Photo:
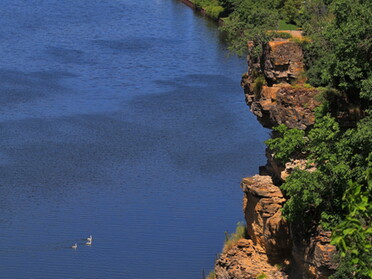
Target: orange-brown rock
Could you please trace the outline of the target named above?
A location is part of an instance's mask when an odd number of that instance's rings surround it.
[[[263,86],[260,94],[252,95],[248,95],[247,99],[248,103],[251,107],[251,111],[259,118],[260,122],[269,127],[280,124],[284,124],[290,128],[294,128],[305,129],[309,126],[313,125],[315,120],[314,109],[320,104],[314,97],[319,93],[317,89],[313,88],[307,88],[300,86],[293,86],[286,84],[279,85],[275,85],[271,87]]]
[[[280,124],[284,124],[291,128],[305,129],[314,124],[314,108],[320,104],[314,97],[319,93],[317,89],[307,87],[303,84],[306,80],[303,75],[304,71],[303,53],[299,44],[289,40],[278,40],[266,43],[262,56],[258,58],[248,55],[248,72],[242,77],[242,85],[244,88],[247,104],[251,107],[251,111],[257,116],[259,121],[266,127],[271,127]],[[252,49],[252,42],[247,46]]]
[[[215,269],[216,279],[256,279],[260,274],[265,274],[267,279],[283,279],[288,278],[286,274],[279,270],[278,266],[270,264],[267,255],[263,253],[261,248],[253,243],[253,241],[249,239],[242,239],[230,249],[220,255],[215,264]]]
[[[257,175],[252,177],[243,179],[241,186],[245,194],[243,204],[243,209],[247,225],[247,232],[250,238],[253,240],[254,244],[260,246],[267,255],[272,258],[279,257],[287,257],[291,251],[291,245],[289,229],[287,222],[282,218],[281,211],[282,206],[285,200],[281,191],[278,187],[273,184],[271,177]]]
[[[291,81],[298,80],[304,71],[304,63],[303,54],[301,46],[297,43],[289,40],[281,40],[275,41],[268,42],[265,46],[264,50],[263,71],[266,78],[269,84],[282,83],[290,83]]]
[[[338,265],[336,260],[333,258],[336,254],[336,247],[330,244],[331,238],[331,232],[327,232],[319,231],[316,235],[310,238],[309,242],[301,241],[294,241],[295,244],[293,248],[293,255],[304,272],[304,277],[315,279],[325,279],[334,273]]]
[[[261,176],[258,175],[243,179],[241,186],[244,192],[243,209],[246,218],[248,239],[240,239],[234,246],[228,250],[223,252],[217,260],[215,266],[216,279],[240,279],[257,278],[258,275],[263,274],[272,279],[276,278],[281,279],[288,278],[284,271],[278,269],[277,263],[282,266],[288,265],[291,251],[291,244],[288,225],[281,217],[281,208],[285,200],[282,193],[278,187],[273,184],[270,176]]]

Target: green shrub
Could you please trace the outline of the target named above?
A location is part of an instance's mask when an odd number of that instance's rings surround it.
[[[278,160],[284,164],[284,163],[288,162],[292,155],[296,152],[300,151],[305,145],[307,139],[305,137],[305,132],[301,130],[297,129],[289,129],[283,124],[280,125],[272,129],[280,135],[275,138],[270,139],[265,142],[268,147],[274,152],[274,158]]]
[[[208,274],[208,275],[206,279],[215,279],[216,278],[216,274],[214,270],[212,271]]]
[[[224,8],[221,6],[207,6],[205,9],[207,15],[211,17],[211,18],[218,19],[223,12],[224,12]]]
[[[262,90],[262,87],[267,84],[266,80],[265,80],[264,76],[258,76],[254,81],[253,86],[254,94],[256,98],[260,98],[260,94]]]
[[[278,30],[298,30],[299,27],[293,24],[288,23],[287,24],[285,20],[281,20],[279,21]]]
[[[301,11],[303,0],[286,0],[282,9],[282,14],[283,14],[286,21],[286,22],[295,23],[300,23]]]
[[[268,41],[272,38],[268,31],[269,30],[275,30],[279,21],[279,16],[278,11],[275,7],[276,5],[270,0],[263,0],[259,1],[255,0],[245,0],[243,1],[230,1],[233,8],[233,12],[229,16],[221,27],[221,29],[226,35],[226,40],[228,41],[230,50],[241,56],[246,54],[248,50],[247,45],[247,41],[253,41],[256,43],[255,56],[260,48],[261,44]]]
[[[347,212],[345,219],[338,224],[334,231],[332,238],[332,244],[336,245],[340,253],[341,257],[345,258],[344,265],[349,266],[350,269],[355,269],[358,274],[371,278],[372,278],[372,270],[370,261],[372,257],[372,229],[371,225],[372,205],[370,200],[372,196],[372,168],[367,171],[367,176],[368,184],[364,187],[357,183],[350,181],[348,186],[343,196],[343,207]]]
[[[271,34],[273,38],[277,38],[288,39],[292,38],[292,35],[290,33],[284,32],[270,32],[270,34]]]
[[[246,227],[244,223],[239,222],[237,225],[235,233],[229,234],[226,231],[225,234],[225,241],[223,249],[224,253],[225,252],[231,249],[240,239],[245,238],[246,238]]]

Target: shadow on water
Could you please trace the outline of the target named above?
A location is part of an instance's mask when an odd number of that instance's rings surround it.
[[[60,80],[67,78],[72,78],[77,77],[77,75],[63,71],[53,71],[27,72],[4,69],[0,69],[0,102],[2,106],[19,103],[24,103],[39,99],[49,95],[52,93],[61,93],[65,88],[61,85]]]

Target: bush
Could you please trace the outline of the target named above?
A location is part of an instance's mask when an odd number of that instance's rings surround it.
[[[212,271],[208,274],[208,275],[206,279],[215,279],[216,278],[216,274],[214,270]]]
[[[239,222],[237,225],[235,233],[229,234],[226,231],[225,234],[225,241],[223,249],[223,252],[225,252],[231,249],[240,239],[245,238],[246,238],[246,227],[244,223]]]
[[[277,133],[278,133],[278,137],[269,139],[265,142],[268,147],[274,152],[274,158],[278,160],[283,164],[289,161],[289,160],[293,154],[301,150],[304,146],[306,142],[305,133],[304,131],[297,129],[291,129],[287,128],[284,124],[282,124],[272,129]]]
[[[258,77],[254,80],[253,87],[254,93],[256,98],[260,98],[260,94],[262,90],[262,87],[267,84],[266,80],[265,80],[264,76],[260,76]]]
[[[279,21],[279,15],[277,10],[273,1],[267,0],[257,1],[259,0],[244,0],[240,1],[230,1],[233,7],[233,11],[225,21],[221,29],[221,30],[225,32],[227,40],[229,44],[229,49],[239,55],[244,55],[248,52],[247,41],[254,41],[257,46],[259,46],[263,43],[268,41],[272,38],[267,31],[270,30],[275,30]]]
[[[211,17],[211,18],[218,19],[223,12],[224,10],[224,8],[220,6],[207,6],[205,9],[207,15]]]

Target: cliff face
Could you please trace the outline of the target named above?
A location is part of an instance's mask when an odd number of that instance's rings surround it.
[[[267,150],[268,165],[260,167],[260,174],[249,178],[244,178],[241,184],[244,193],[243,204],[243,211],[246,219],[248,239],[241,240],[231,249],[222,253],[215,266],[216,278],[255,278],[260,274],[265,273],[268,278],[326,278],[335,271],[336,265],[333,259],[336,250],[334,246],[330,244],[330,232],[319,231],[308,237],[304,238],[302,233],[283,219],[281,213],[281,209],[286,200],[278,185],[284,182],[290,173],[296,168],[305,169],[312,172],[316,167],[306,168],[307,162],[301,158],[293,159],[284,166],[275,160],[272,154]],[[317,89],[305,85],[303,57],[302,49],[297,43],[287,40],[279,40],[271,42],[264,46],[263,54],[260,58],[248,57],[249,72],[244,75],[242,81],[247,103],[260,122],[268,128],[282,123],[291,128],[305,129],[315,123],[314,109],[320,104],[315,98],[319,93]],[[253,47],[253,43],[249,43],[249,47]]]
[[[321,279],[326,278],[334,272],[337,267],[334,257],[336,250],[334,246],[330,244],[330,232],[319,231],[309,238],[304,240],[297,232],[295,228],[290,226],[282,217],[281,209],[286,200],[279,187],[274,184],[270,176],[262,175],[256,175],[242,180],[241,187],[244,193],[243,204],[243,210],[247,225],[248,238],[239,240],[232,248],[222,253],[215,263],[216,279],[235,279],[256,278],[261,274],[265,274],[267,279],[282,278],[299,279],[304,278]],[[291,171],[293,164],[300,163],[296,161],[289,165],[282,173],[287,173]]]
[[[221,254],[215,265],[216,278],[257,278],[257,276],[264,273],[269,278],[289,278],[282,269],[289,264],[289,259],[291,256],[291,244],[288,224],[282,219],[280,210],[285,199],[279,187],[275,186],[269,176],[263,176],[257,175],[253,177],[243,179],[241,184],[244,194],[243,210],[246,218],[248,239],[242,239],[231,249]]]
[[[304,86],[304,70],[303,55],[301,47],[297,43],[287,40],[280,40],[267,43],[264,47],[262,56],[258,58],[252,56],[248,56],[248,73],[243,76],[242,83],[246,97],[247,104],[251,107],[251,111],[257,116],[259,121],[266,127],[270,127],[280,124],[284,124],[291,128],[305,129],[314,124],[314,110],[319,104],[314,97],[319,94],[318,90],[314,88]],[[249,43],[249,47],[253,49],[253,43]]]
[[[257,175],[249,178],[244,178],[241,184],[244,193],[243,206],[243,211],[246,219],[247,227],[247,232],[254,244],[262,247],[267,255],[273,259],[276,258],[289,257],[291,250],[291,244],[290,240],[289,227],[286,221],[282,217],[281,212],[282,204],[286,201],[280,189],[273,184],[271,177]]]

